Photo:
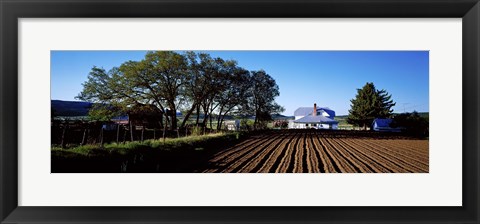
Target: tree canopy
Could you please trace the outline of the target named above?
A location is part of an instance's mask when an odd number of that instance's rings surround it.
[[[274,100],[275,97],[279,96],[279,88],[274,79],[264,71],[260,70],[261,71],[252,71],[250,79],[251,89],[252,95],[247,102],[249,104],[244,108],[248,111],[253,114],[255,114],[254,128],[265,128],[267,122],[272,120],[271,114],[283,112],[284,108],[277,104]]]
[[[196,112],[196,124],[206,125],[207,121],[211,123],[214,116],[217,120],[217,128],[219,129],[226,115],[256,115],[256,124],[270,119],[270,113],[280,112],[283,108],[273,101],[279,94],[279,89],[274,79],[263,70],[251,72],[239,66],[236,61],[212,57],[208,54],[191,52],[180,53],[172,51],[149,51],[141,61],[128,61],[106,72],[103,68],[93,67],[88,76],[88,80],[83,83],[83,91],[77,95],[77,99],[95,103],[107,104],[120,111],[128,111],[136,105],[153,105],[160,112],[166,115],[165,124],[172,130],[177,129],[177,119],[175,111],[183,111],[183,120],[179,123],[181,128],[185,126],[190,116]],[[105,108],[98,108],[104,111],[93,111],[92,114],[106,114]],[[203,113],[203,120],[200,120],[200,113]]]
[[[429,122],[428,118],[420,116],[418,112],[417,111],[413,111],[413,113],[406,113],[398,114],[393,117],[393,122],[389,125],[392,127],[396,128],[398,127],[403,129],[405,133],[418,137],[428,137],[429,133]]]
[[[366,83],[361,89],[357,89],[357,93],[355,98],[351,100],[351,109],[349,110],[349,114],[347,118],[347,122],[356,126],[363,127],[365,130],[367,126],[370,126],[375,118],[388,118],[392,116],[393,109],[391,109],[396,103],[391,99],[392,97],[385,89],[377,90],[373,83]]]

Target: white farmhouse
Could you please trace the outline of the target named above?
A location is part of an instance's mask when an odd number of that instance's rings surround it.
[[[327,107],[317,107],[316,102],[313,107],[301,107],[294,111],[295,120],[289,122],[289,128],[294,129],[311,129],[309,128],[318,129],[338,129],[338,121],[334,120],[335,115],[335,111],[334,111]]]

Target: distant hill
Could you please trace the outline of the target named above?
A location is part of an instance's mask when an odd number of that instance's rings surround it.
[[[93,104],[88,102],[74,101],[51,100],[51,107],[55,116],[66,117],[88,116],[88,112],[91,108]],[[294,116],[287,116],[279,114],[275,114],[271,116],[275,120],[283,120],[294,119]],[[235,119],[235,117],[233,116],[228,115],[224,117],[226,120]],[[200,118],[203,119],[203,114],[201,114]],[[181,116],[181,112],[176,115]]]
[[[287,116],[279,114],[273,114],[272,117],[273,120],[284,120],[295,119],[295,117],[293,116]]]
[[[418,112],[418,113],[420,117],[429,118],[429,112]],[[347,115],[338,115],[340,116],[335,116],[336,119],[345,119],[349,116]],[[402,114],[400,113],[394,113],[394,115],[398,114]]]
[[[74,101],[73,101],[51,100],[51,107],[55,116],[61,116],[65,117],[76,116],[87,116],[89,111],[93,104],[88,102]]]

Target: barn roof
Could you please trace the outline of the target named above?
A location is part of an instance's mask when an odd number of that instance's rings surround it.
[[[294,111],[294,116],[304,116],[311,115],[313,110],[313,107],[300,107]],[[317,107],[317,112],[321,110],[323,110],[331,116],[335,116],[335,111],[327,107]]]
[[[377,119],[374,119],[373,123],[377,123],[375,124],[379,127],[390,127],[391,122],[394,120],[390,119],[386,118],[388,119],[375,118]]]
[[[338,124],[338,121],[336,121],[332,119],[328,118],[324,116],[319,115],[315,116],[309,115],[294,121],[296,123],[316,123],[333,124]]]

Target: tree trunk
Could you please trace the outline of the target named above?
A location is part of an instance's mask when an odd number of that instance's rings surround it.
[[[165,123],[163,126],[163,140],[165,143],[165,135],[167,123],[167,119],[166,118]],[[165,114],[166,117],[169,115]]]
[[[131,142],[135,141],[134,140],[133,127],[133,126],[131,121],[129,119],[130,132]]]
[[[123,144],[125,144],[126,140],[127,130],[125,127],[124,131],[123,140]]]
[[[225,114],[221,115],[221,114],[222,113],[218,114],[222,116],[218,118],[221,118],[219,122],[219,127],[221,127],[223,123],[224,119],[226,115],[227,114],[234,108],[232,107],[228,109],[223,113]],[[222,109],[223,111],[223,108]]]
[[[171,113],[171,123],[170,130],[173,131],[177,128],[176,112],[176,108],[174,103],[172,102],[170,102],[169,105]]]
[[[210,133],[213,129],[212,120],[212,116],[211,114],[209,118],[210,128]]]
[[[170,128],[172,131],[175,130],[177,127],[177,125],[176,112],[174,112],[172,113],[171,124]]]
[[[120,124],[117,124],[117,131],[116,142],[118,145],[119,141],[120,128]]]
[[[217,119],[217,131],[221,129],[221,125],[220,121],[222,116],[223,109],[223,105],[222,105],[219,111]]]
[[[154,128],[153,131],[153,138],[155,141],[156,137],[156,128]]]
[[[204,113],[204,117],[202,122],[203,128],[203,134],[207,133],[206,132],[206,130],[207,120],[210,115],[208,114],[208,110],[205,108],[209,108],[208,107],[204,105],[205,106],[202,106],[203,111]]]
[[[183,128],[191,115],[193,112],[196,106],[197,105],[193,105],[187,112],[185,115],[183,120],[180,126],[180,128]]]
[[[257,120],[258,116],[258,114],[257,112],[255,117],[254,124],[254,130],[258,129],[257,128],[257,122],[258,118]]]
[[[197,105],[196,108],[197,117],[196,115],[196,121],[195,125],[197,125],[198,127],[200,115],[200,105]]]
[[[201,106],[203,107],[204,117],[204,118],[202,122],[203,126],[206,127],[207,121],[209,120],[207,120],[210,115],[207,108],[209,107],[207,106],[203,105],[205,106]]]
[[[141,142],[145,141],[144,140],[144,133],[145,127],[146,126],[142,125],[141,139]]]

